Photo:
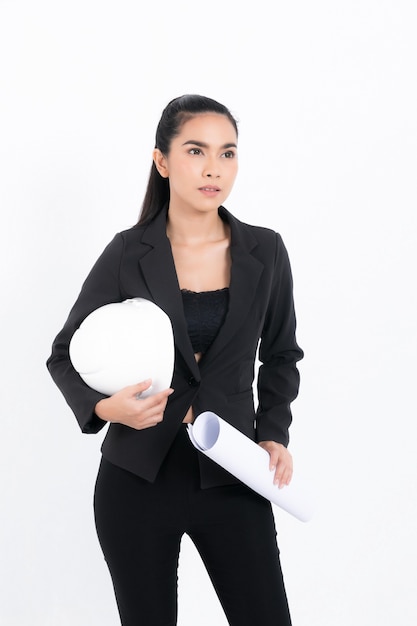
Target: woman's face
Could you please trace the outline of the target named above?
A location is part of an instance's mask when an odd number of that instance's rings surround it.
[[[237,137],[236,132],[232,124],[226,116],[214,113],[197,115],[183,124],[179,133],[172,141],[168,155],[164,155],[158,150],[154,151],[155,163],[161,175],[169,178],[170,192],[170,210],[193,211],[205,212],[217,210],[230,194],[238,170],[237,155]]]

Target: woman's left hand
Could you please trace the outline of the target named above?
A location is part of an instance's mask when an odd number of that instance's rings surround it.
[[[293,472],[293,461],[291,455],[285,446],[273,441],[263,441],[258,444],[270,454],[270,471],[275,471],[273,482],[281,489],[281,488],[290,483]]]

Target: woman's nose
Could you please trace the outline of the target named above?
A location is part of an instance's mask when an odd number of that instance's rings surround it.
[[[206,168],[205,166],[204,176],[205,176],[209,178],[216,178],[220,177],[220,172],[218,167],[213,163],[210,164],[207,164]]]

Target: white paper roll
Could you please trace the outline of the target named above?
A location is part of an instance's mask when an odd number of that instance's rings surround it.
[[[301,521],[306,522],[312,518],[314,511],[314,503],[310,488],[295,475],[288,486],[279,489],[273,482],[273,474],[269,469],[269,453],[257,444],[213,412],[207,411],[198,415],[193,424],[188,425],[189,436],[194,446],[199,450],[249,487]]]

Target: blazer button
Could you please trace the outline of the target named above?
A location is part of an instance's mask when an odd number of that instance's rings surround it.
[[[193,387],[198,386],[199,383],[198,382],[193,376],[191,376],[188,381],[188,384]]]

